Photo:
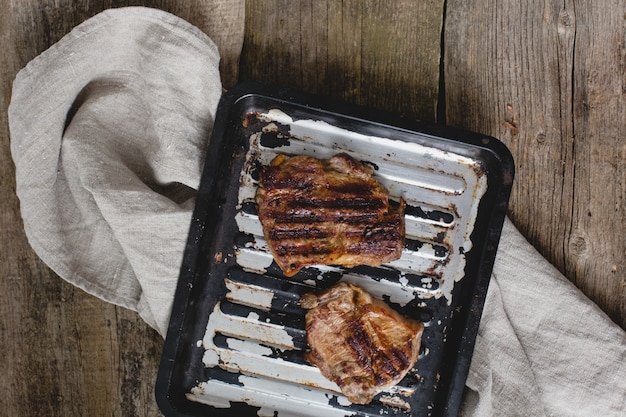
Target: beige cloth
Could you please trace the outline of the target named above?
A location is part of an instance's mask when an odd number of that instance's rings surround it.
[[[170,14],[150,8],[125,8],[108,10],[86,21],[26,66],[15,79],[9,114],[12,153],[16,167],[16,185],[26,234],[31,245],[44,262],[60,276],[88,292],[111,302],[137,311],[145,321],[164,335],[167,325],[206,146],[222,90],[219,71],[219,52],[211,39],[197,28]]]
[[[221,91],[217,48],[204,33],[182,20],[160,11],[138,7],[105,11],[82,24],[20,72],[16,78],[9,113],[12,153],[16,165],[17,189],[28,240],[41,258],[64,279],[103,299],[138,311],[145,321],[165,335],[205,151]],[[482,319],[461,412],[461,416],[626,416],[626,333],[612,322],[534,250],[507,219]],[[234,27],[226,20],[224,28]]]
[[[537,417],[560,416],[565,417],[626,416],[626,333],[539,254],[515,228],[508,219],[505,224],[490,284],[468,377],[462,416],[530,416]]]

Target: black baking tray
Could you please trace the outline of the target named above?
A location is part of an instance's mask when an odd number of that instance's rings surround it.
[[[246,82],[226,92],[219,103],[178,282],[156,386],[156,399],[165,416],[349,415],[366,416],[455,416],[458,412],[514,177],[513,159],[506,146],[495,138],[439,125],[429,125],[385,113],[287,89]],[[241,201],[244,181],[250,187],[263,158],[256,160],[260,153],[286,152],[349,152],[383,172],[387,163],[390,179],[397,166],[408,193],[426,181],[430,190],[415,192],[420,204],[408,202],[407,211],[429,239],[407,239],[407,253],[420,257],[424,270],[398,273],[398,266],[342,268],[307,268],[287,280],[274,262],[260,269],[239,264],[242,251],[259,251],[258,236],[241,229],[238,217],[245,217],[254,229],[255,206],[251,200]],[[309,369],[301,356],[306,348],[303,316],[298,300],[303,293],[323,289],[344,278],[378,288],[382,283],[417,296],[401,302],[383,293],[382,298],[402,313],[426,322],[422,350],[415,370],[394,390],[380,394],[370,405],[352,405],[334,390],[305,379],[317,371]],[[219,309],[219,315],[238,323],[250,319],[270,330],[269,340],[250,343],[247,336],[216,333],[209,344],[218,351],[243,355],[263,365],[258,369],[219,355],[207,368],[206,327]],[[455,233],[456,216],[472,223],[467,232],[471,248],[454,247],[439,229]],[[471,207],[463,208],[452,200],[464,192],[454,188],[474,183],[472,169],[482,187],[479,193],[471,189],[463,202]],[[457,278],[448,297],[438,295],[439,277],[454,273]],[[271,297],[271,301],[246,303],[249,288]],[[442,159],[426,170],[412,163],[409,152],[416,152],[418,162]],[[290,347],[276,347],[271,339],[277,334],[289,336]],[[467,161],[463,175],[454,168],[456,161]],[[293,134],[301,120],[305,133]],[[321,129],[317,140],[307,133]],[[453,199],[439,201],[441,192]],[[284,366],[288,376],[274,370]],[[246,346],[254,346],[253,352],[246,352]],[[269,110],[276,118],[266,119]]]

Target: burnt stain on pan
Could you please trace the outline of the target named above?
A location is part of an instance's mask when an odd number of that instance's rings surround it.
[[[419,206],[407,205],[405,210],[405,214],[410,215],[421,218],[439,222],[446,224],[451,224],[454,220],[454,215],[439,210],[427,211]]]
[[[265,125],[261,130],[259,141],[262,147],[273,149],[282,147],[286,147],[290,145],[290,140],[291,136],[289,127],[277,122],[272,122]]]
[[[247,112],[242,119],[242,126],[247,129],[250,124],[251,120],[258,120],[258,117],[257,117],[255,112]]]
[[[371,166],[374,171],[378,171],[380,169],[378,165],[372,161],[364,160],[359,161],[364,165]]]
[[[252,179],[256,181],[259,181],[260,177],[260,173],[263,168],[263,167],[262,163],[258,160],[254,160],[249,169],[249,173]]]
[[[406,239],[405,242],[405,248],[416,252],[420,250],[423,246],[424,244],[425,243],[418,240],[410,239]]]
[[[444,397],[460,394],[450,386],[451,377],[458,376],[459,364],[469,364],[470,350],[460,357],[459,343],[470,343],[481,311],[483,294],[460,290],[489,278],[487,274],[466,276],[466,263],[480,258],[484,243],[470,234],[474,227],[489,228],[484,216],[477,218],[476,214],[496,203],[499,211],[506,211],[506,201],[490,201],[483,196],[500,160],[484,164],[475,158],[490,154],[486,152],[465,152],[466,144],[408,130],[396,132],[365,120],[344,118],[312,106],[262,96],[238,96],[227,117],[220,119],[229,123],[221,136],[211,141],[211,150],[233,160],[210,196],[220,209],[220,224],[211,224],[217,232],[214,236],[200,235],[214,243],[208,254],[188,257],[183,284],[193,283],[204,269],[195,270],[197,262],[208,261],[207,284],[194,286],[187,304],[173,315],[180,334],[181,361],[168,358],[164,384],[181,387],[181,381],[170,379],[190,376],[198,384],[183,392],[190,401],[224,409],[216,412],[221,415],[269,415],[298,414],[343,416],[350,413],[371,417],[383,415],[440,415]],[[333,151],[352,152],[354,157],[390,184],[394,198],[389,204],[396,205],[399,198],[406,200],[406,218],[410,225],[402,258],[390,264],[374,267],[309,266],[287,279],[268,252],[258,219],[258,208],[254,199],[262,166],[279,154],[293,156],[301,154],[324,155]],[[327,288],[342,280],[356,282],[372,288],[377,296],[397,311],[424,323],[425,328],[417,366],[393,389],[382,393],[368,406],[350,405],[329,382],[303,360],[307,348],[303,310],[299,303],[300,294]],[[204,349],[201,363],[193,363],[187,345]],[[455,291],[452,299],[454,283],[462,279],[471,280]],[[510,182],[513,176],[505,168],[503,181]],[[319,206],[318,201],[308,200],[305,206]],[[200,324],[184,318],[200,316]],[[482,198],[480,211],[471,211]],[[463,309],[471,301],[469,316]],[[413,167],[422,174],[413,176]],[[314,228],[306,233],[319,233]],[[202,328],[208,315],[207,327]]]
[[[264,123],[260,119],[260,112],[247,112],[243,117],[242,121],[242,125],[246,130],[249,135],[254,132],[259,131]]]
[[[446,233],[444,232],[438,232],[435,237],[433,241],[436,243],[444,243],[446,237]]]
[[[284,136],[281,132],[277,131],[266,131],[261,134],[260,138],[260,142],[261,146],[268,148],[278,148],[290,145],[289,136]]]

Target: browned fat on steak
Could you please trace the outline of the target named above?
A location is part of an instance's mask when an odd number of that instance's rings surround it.
[[[306,333],[310,351],[306,353],[305,359],[319,368],[323,376],[337,384],[343,393],[353,404],[368,404],[379,391],[398,384],[418,360],[423,323],[402,316],[382,301],[374,298],[364,290],[354,285],[343,283],[339,283],[319,295],[307,294],[301,298],[301,306],[308,310],[306,314]]]
[[[351,267],[363,264],[375,266],[400,258],[404,245],[404,201],[390,207],[387,191],[372,177],[373,169],[358,162],[344,152],[326,160],[305,156],[288,157],[280,155],[261,170],[259,185],[256,195],[259,216],[266,240],[275,260],[286,276],[294,276],[303,266],[319,264]]]

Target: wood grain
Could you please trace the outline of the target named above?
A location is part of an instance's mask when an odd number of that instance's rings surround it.
[[[154,388],[163,340],[134,313],[101,301],[66,283],[44,265],[32,250],[25,237],[15,190],[15,170],[10,152],[7,114],[12,82],[19,69],[66,34],[79,23],[107,8],[137,5],[160,8],[178,15],[199,27],[211,36],[218,46],[222,55],[221,71],[224,85],[231,86],[236,82],[241,39],[226,34],[240,32],[243,38],[243,1],[238,0],[177,2],[173,1],[138,2],[108,1],[95,3],[83,1],[14,1],[0,0],[0,35],[3,57],[0,61],[0,191],[4,197],[0,201],[0,238],[3,246],[0,252],[0,347],[0,368],[5,373],[0,380],[0,416],[160,416],[154,397]],[[214,20],[225,16],[231,21],[232,31],[216,31],[218,24]]]
[[[24,235],[15,188],[15,172],[9,150],[9,137],[6,111],[10,98],[11,82],[20,68],[72,29],[76,25],[101,10],[84,4],[67,2],[4,2],[0,4],[6,12],[2,14],[2,43],[4,54],[1,67],[0,162],[1,193],[6,197],[0,200],[2,250],[0,254],[0,264],[2,269],[0,313],[2,320],[0,343],[2,369],[0,415],[13,416],[159,415],[153,397],[155,373],[157,369],[162,341],[160,337],[134,314],[101,301],[64,282],[44,265],[32,251]],[[112,3],[101,7],[116,6]]]
[[[429,121],[435,121],[439,87],[440,38],[443,21],[443,0],[389,2],[380,0],[354,1],[278,1],[262,0],[246,2],[246,33],[241,62],[241,79],[259,81],[297,89]]]
[[[401,1],[363,0],[286,1],[250,0],[245,3],[245,42],[240,62],[237,46],[242,40],[215,30],[217,18],[225,16],[235,30],[244,24],[243,0],[130,1],[0,0],[0,45],[4,54],[0,62],[0,211],[0,351],[0,366],[5,375],[0,381],[0,416],[159,416],[153,392],[162,341],[135,313],[107,304],[62,281],[37,258],[24,236],[15,189],[15,171],[9,150],[7,112],[12,82],[19,69],[81,22],[106,8],[140,4],[167,10],[195,24],[214,38],[224,57],[221,67],[224,86],[232,86],[238,79],[269,82],[430,121],[440,121],[499,137],[512,149],[518,169],[510,213],[513,220],[536,247],[619,324],[626,328],[626,141],[626,38],[624,1],[564,0],[560,2],[475,0],[471,2],[456,0]],[[443,81],[439,73],[442,49],[445,69]]]
[[[446,123],[499,137],[509,146],[516,160],[517,172],[511,203],[510,217],[537,249],[623,328],[626,324],[626,214],[624,207],[626,192],[626,109],[624,97],[626,75],[625,3],[618,0],[600,3],[589,1],[539,2],[492,1],[484,0],[470,2],[451,0],[448,4],[445,32]]]

